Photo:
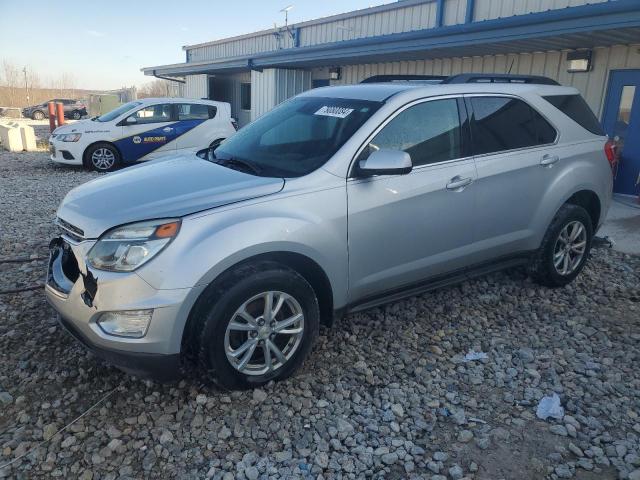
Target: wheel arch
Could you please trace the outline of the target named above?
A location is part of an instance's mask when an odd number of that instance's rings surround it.
[[[84,167],[87,168],[89,167],[88,160],[88,152],[90,148],[98,144],[107,144],[114,148],[117,151],[121,161],[124,160],[121,150],[112,142],[104,140],[98,140],[93,142],[86,146],[83,152],[82,157],[82,162]]]
[[[315,260],[301,253],[282,251],[276,251],[258,254],[244,259],[228,267],[213,279],[205,289],[198,296],[190,310],[182,333],[181,344],[181,352],[187,352],[198,329],[199,320],[197,316],[198,308],[210,289],[213,288],[239,267],[253,263],[272,261],[288,267],[304,277],[314,290],[318,299],[320,314],[320,320],[323,325],[331,326],[334,318],[333,291],[329,278],[325,271]]]
[[[601,217],[602,207],[600,199],[594,190],[589,189],[581,189],[570,196],[564,203],[580,206],[587,211],[591,219],[594,232],[597,228]]]

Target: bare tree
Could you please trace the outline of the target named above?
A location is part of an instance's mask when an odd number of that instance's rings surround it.
[[[138,98],[161,97],[166,97],[170,95],[169,82],[161,79],[157,79],[146,83],[138,89]]]
[[[6,60],[3,60],[2,64],[3,84],[7,87],[8,96],[7,100],[8,104],[7,106],[17,106],[20,83],[20,69],[14,64]]]

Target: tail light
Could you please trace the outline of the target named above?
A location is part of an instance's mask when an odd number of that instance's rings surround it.
[[[604,150],[607,159],[610,164],[612,171],[614,171],[616,166],[617,161],[616,154],[616,147],[614,142],[610,140],[605,143]]]
[[[234,129],[237,131],[239,127],[238,128],[238,124],[236,120],[235,119],[231,119],[231,123]]]

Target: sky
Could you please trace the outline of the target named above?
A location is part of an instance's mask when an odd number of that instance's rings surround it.
[[[387,0],[129,0],[58,0],[0,0],[0,63],[5,59],[20,67],[35,70],[42,81],[58,78],[64,73],[72,75],[76,88],[97,89],[113,89],[125,86],[140,85],[153,79],[142,74],[141,67],[184,62],[186,55],[181,46],[214,40],[273,27],[274,21],[281,25],[285,22],[281,8],[293,5],[289,13],[289,24],[390,2]]]

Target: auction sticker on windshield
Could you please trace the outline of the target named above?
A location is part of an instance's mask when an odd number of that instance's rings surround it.
[[[341,118],[345,118],[352,113],[354,109],[350,108],[334,106],[323,106],[313,114],[317,115],[334,117]]]

